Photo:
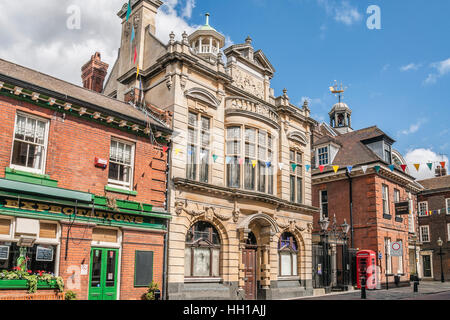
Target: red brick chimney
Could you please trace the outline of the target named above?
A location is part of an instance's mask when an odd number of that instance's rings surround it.
[[[81,68],[82,74],[83,87],[100,93],[103,91],[103,87],[109,65],[106,63],[101,61],[101,56],[99,52],[96,52],[86,64]]]

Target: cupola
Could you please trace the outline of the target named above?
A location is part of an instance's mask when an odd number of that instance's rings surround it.
[[[212,58],[216,60],[221,48],[225,47],[225,37],[209,25],[209,18],[210,16],[208,12],[205,16],[206,16],[206,24],[200,27],[188,37],[189,44],[195,54],[202,56],[208,59]]]

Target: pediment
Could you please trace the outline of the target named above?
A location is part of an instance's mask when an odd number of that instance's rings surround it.
[[[217,109],[220,104],[221,101],[218,99],[211,93],[207,90],[202,88],[196,87],[185,91],[185,96],[193,99],[202,101],[203,102],[216,109]]]
[[[275,73],[275,69],[267,58],[262,51],[263,50],[259,50],[254,53],[254,60],[258,62],[263,68],[271,72],[272,74]]]
[[[308,141],[306,135],[299,131],[291,131],[287,136],[288,139],[294,141],[303,145],[307,145]]]

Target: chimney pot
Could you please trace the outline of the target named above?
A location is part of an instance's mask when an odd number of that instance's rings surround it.
[[[83,87],[100,93],[104,90],[103,89],[104,81],[106,77],[109,65],[106,63],[101,61],[101,55],[99,52],[95,52],[95,53],[87,63],[81,68],[82,74]]]

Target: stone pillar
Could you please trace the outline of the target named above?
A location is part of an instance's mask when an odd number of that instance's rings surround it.
[[[266,289],[266,290],[270,288],[270,263],[269,259],[270,251],[270,245],[263,245],[261,249],[262,254],[261,267],[261,285],[262,289]]]

